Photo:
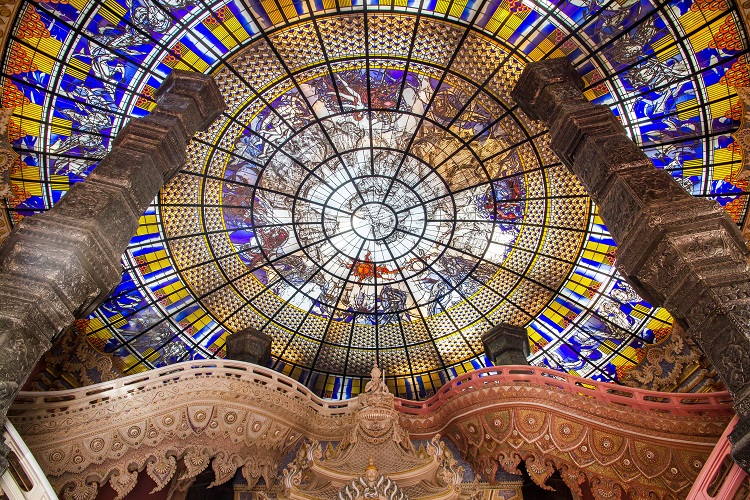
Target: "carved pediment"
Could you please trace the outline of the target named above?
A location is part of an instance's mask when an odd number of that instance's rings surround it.
[[[381,378],[381,372],[375,364],[365,392],[358,396],[358,407],[354,414],[354,422],[335,448],[329,444],[324,454],[319,443],[315,441],[304,445],[296,459],[284,472],[285,497],[292,499],[304,493],[304,498],[327,499],[334,495],[341,500],[374,499],[401,500],[422,498],[427,495],[431,498],[458,498],[458,487],[463,477],[463,471],[437,434],[425,447],[415,448],[408,434],[399,424],[399,413],[394,407],[394,398]],[[416,494],[407,493],[411,487]]]

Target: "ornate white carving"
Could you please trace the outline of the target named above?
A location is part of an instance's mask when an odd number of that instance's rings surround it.
[[[281,497],[291,499],[311,498],[325,500],[334,496],[340,500],[376,499],[401,500],[422,498],[447,499],[458,498],[464,472],[438,435],[434,436],[425,449],[416,450],[408,434],[398,422],[399,415],[394,406],[394,398],[384,382],[380,369],[375,364],[371,373],[371,379],[357,399],[359,406],[354,414],[354,421],[335,449],[329,445],[324,453],[316,440],[301,447],[295,459],[284,472],[284,488]]]
[[[480,372],[451,382],[432,400],[421,403],[394,399],[375,370],[368,391],[349,401],[323,401],[295,381],[273,371],[247,363],[217,360],[185,363],[71,391],[21,393],[8,414],[62,498],[93,499],[99,487],[109,483],[121,498],[133,489],[140,473],[149,475],[160,489],[168,487],[170,492],[185,491],[195,476],[211,464],[216,476],[215,486],[231,479],[239,469],[251,488],[268,487],[268,496],[294,498],[295,492],[304,490],[306,498],[335,498],[346,485],[364,475],[371,455],[380,472],[413,500],[429,495],[436,499],[464,498],[477,488],[460,482],[464,473],[437,433],[444,432],[470,455],[481,448],[461,444],[476,432],[476,443],[484,442],[494,450],[470,459],[480,473],[484,467],[514,470],[523,458],[540,483],[557,468],[572,486],[589,471],[585,462],[569,470],[564,454],[581,454],[576,449],[598,447],[595,457],[611,455],[620,461],[646,468],[648,451],[668,450],[675,457],[704,460],[728,420],[732,402],[726,394],[669,395],[600,384],[529,366],[528,373]],[[639,473],[628,477],[630,492],[654,483],[656,479]],[[279,462],[305,439],[294,460],[277,479]],[[598,472],[612,466],[604,458],[590,461]],[[608,450],[604,437],[615,443],[631,443]],[[431,440],[415,449],[410,438]],[[633,450],[646,452],[643,464]],[[605,482],[608,475],[591,476]],[[669,474],[672,464],[659,474]]]
[[[373,394],[390,393],[385,382],[385,372],[381,372],[376,362],[375,362],[371,371],[371,380],[366,384],[364,392]]]
[[[370,463],[366,469],[364,475],[352,480],[343,487],[338,493],[337,500],[350,500],[371,499],[378,500],[382,499],[391,500],[409,500],[408,496],[400,490],[399,486],[389,478],[381,474],[371,458]]]

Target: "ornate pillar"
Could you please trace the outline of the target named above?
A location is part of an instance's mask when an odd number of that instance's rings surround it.
[[[526,114],[547,124],[550,130],[551,147],[580,180],[598,205],[600,214],[618,245],[617,268],[630,284],[649,302],[666,308],[705,352],[732,394],[740,422],[730,437],[734,460],[746,470],[750,470],[750,270],[748,263],[749,247],[736,224],[720,206],[712,201],[693,197],[680,187],[667,172],[655,169],[648,157],[626,136],[624,128],[607,107],[588,102],[581,92],[583,81],[565,58],[534,63],[527,66],[511,94]]]
[[[228,336],[226,342],[226,359],[242,361],[264,366],[271,360],[271,348],[272,338],[268,335],[261,332],[253,328],[247,328],[236,332]]]
[[[77,318],[90,314],[111,292],[121,279],[120,258],[137,228],[139,218],[157,194],[162,185],[172,177],[186,161],[186,145],[197,131],[206,129],[225,108],[221,94],[211,76],[174,70],[155,94],[158,105],[149,116],[132,119],[120,132],[110,152],[86,180],[73,186],[63,199],[47,212],[26,218],[17,226],[0,247],[0,424],[4,423],[7,408],[34,365],[50,345],[51,339]]]
[[[508,365],[528,365],[529,346],[528,335],[525,328],[516,326],[508,323],[501,323],[484,333],[481,338],[486,354],[495,366]]]
[[[11,167],[18,156],[11,147],[8,138],[8,125],[14,108],[2,108],[0,111],[0,245],[10,233],[11,226],[5,198],[9,196],[11,191],[9,179]]]
[[[737,87],[736,89],[739,99],[738,103],[740,110],[740,116],[741,122],[740,126],[732,135],[735,145],[739,147],[743,153],[742,164],[740,171],[737,175],[738,179],[746,180],[750,178],[750,87]],[[750,217],[746,217],[742,228],[743,234],[750,239]],[[750,8],[747,13],[750,14]]]

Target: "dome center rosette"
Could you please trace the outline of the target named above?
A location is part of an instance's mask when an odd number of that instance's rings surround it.
[[[491,180],[475,157],[440,164],[419,150],[403,151],[413,135],[414,115],[407,113],[371,113],[369,121],[362,113],[352,112],[327,117],[322,126],[310,125],[288,136],[285,148],[272,152],[263,168],[248,158],[230,160],[225,172],[224,205],[234,207],[223,212],[230,239],[240,259],[254,277],[281,299],[309,313],[338,322],[368,325],[392,323],[421,316],[431,317],[479,292],[483,283],[496,274],[505,257],[520,232],[523,215],[523,176],[508,182]],[[283,110],[302,98],[295,90],[273,101]],[[444,142],[460,148],[460,139],[448,136]],[[243,133],[235,141],[235,146],[242,148],[248,136]],[[411,108],[417,106],[417,98],[404,103]],[[243,185],[246,179],[254,179],[252,187]],[[262,158],[266,151],[259,150],[254,158]],[[264,120],[259,130],[270,129]],[[351,80],[362,75],[344,74]],[[415,74],[416,81],[430,78]]]
[[[381,245],[386,243],[385,239],[393,234],[397,227],[398,218],[395,211],[386,204],[375,202],[362,204],[352,215],[351,220],[352,228],[357,235],[364,239],[373,240]]]

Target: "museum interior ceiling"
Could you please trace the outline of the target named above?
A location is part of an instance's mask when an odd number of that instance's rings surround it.
[[[742,123],[743,105],[737,90],[750,86],[750,69],[742,6],[723,0],[652,2],[645,0],[400,0],[364,2],[347,0],[60,0],[19,2],[5,29],[1,106],[14,109],[8,128],[17,159],[9,168],[4,215],[9,226],[52,207],[74,183],[83,181],[111,147],[112,141],[130,117],[146,115],[155,105],[153,92],[174,68],[212,74],[229,108],[188,146],[188,162],[153,201],[122,259],[122,282],[105,303],[74,327],[98,351],[111,356],[118,373],[129,375],[181,361],[224,357],[226,337],[248,326],[272,336],[272,369],[294,378],[321,396],[344,400],[361,392],[375,360],[384,370],[389,391],[408,400],[428,397],[450,379],[488,364],[479,336],[501,322],[528,328],[531,363],[599,381],[619,382],[643,360],[648,346],[662,342],[672,331],[671,315],[643,300],[617,273],[617,247],[581,184],[550,150],[545,126],[525,116],[508,94],[528,62],[567,56],[583,79],[588,100],[609,106],[644,152],[692,195],[718,201],[741,226],[747,217],[748,183],[742,174],[743,153],[732,135]]]

